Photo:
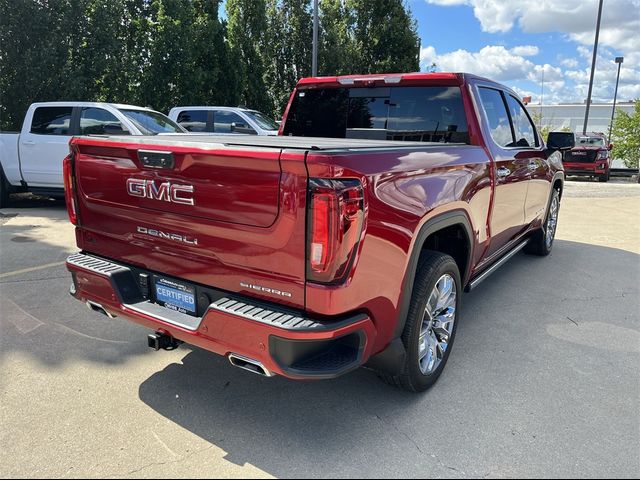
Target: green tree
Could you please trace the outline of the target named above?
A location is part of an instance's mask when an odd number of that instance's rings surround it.
[[[270,102],[273,106],[273,112],[276,117],[281,116],[294,86],[301,77],[311,76],[312,48],[310,41],[312,37],[312,20],[310,3],[297,0],[267,0],[267,29],[262,50],[264,58],[265,72],[265,82],[269,87]]]
[[[636,100],[634,111],[630,114],[619,109],[616,112],[612,133],[614,148],[612,153],[614,158],[618,158],[622,159],[628,168],[638,168],[640,155],[640,100]]]
[[[139,80],[144,36],[140,18],[144,16],[145,0],[113,0],[109,2],[98,0],[0,0],[0,64],[0,128],[19,128],[29,104],[38,101],[73,100],[135,101],[135,88]]]
[[[352,36],[354,43],[353,73],[382,73],[419,71],[419,38],[417,34],[417,24],[403,0],[346,0],[346,6],[352,10],[351,17],[354,21]]]
[[[195,0],[196,22],[194,26],[193,51],[193,63],[191,74],[194,84],[192,95],[186,102],[191,104],[230,105],[238,105],[240,101],[240,91],[238,87],[237,70],[226,41],[227,29],[226,23],[221,22],[218,15],[221,0]]]
[[[354,25],[353,10],[347,6],[343,0],[324,0],[320,3],[319,16],[319,51],[318,56],[319,74],[324,75],[341,75],[355,73],[353,69],[355,50],[352,32],[352,26]]]
[[[81,48],[83,35],[86,30],[86,21],[83,16],[84,2],[80,0],[51,0],[47,2],[28,0],[0,0],[0,73],[0,129],[18,129],[29,105],[35,101],[44,101],[68,98],[85,91],[83,81],[75,76],[77,72],[72,59],[72,52],[76,53]]]
[[[417,34],[417,25],[406,3],[402,0],[323,0],[320,4],[319,74],[330,75],[402,72],[419,71],[419,38]]]
[[[235,66],[233,73],[237,86],[241,103],[249,107],[268,112],[272,110],[264,80],[265,70],[263,53],[261,47],[263,46],[267,25],[265,0],[227,0],[226,9],[228,19],[227,34],[231,55],[234,60]]]
[[[159,110],[164,111],[175,105],[184,104],[186,99],[191,97],[193,85],[190,69],[193,63],[193,33],[196,16],[192,0],[152,0],[150,4],[150,16],[148,21],[150,37],[147,45],[148,51],[148,57],[143,66],[138,94],[138,102],[146,106],[151,106]]]

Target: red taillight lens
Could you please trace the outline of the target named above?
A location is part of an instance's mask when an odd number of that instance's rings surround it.
[[[327,179],[310,179],[309,183],[310,187],[307,278],[311,281],[322,283],[341,283],[349,273],[355,257],[362,232],[364,221],[364,201],[362,184],[357,180]]]
[[[73,173],[73,158],[70,153],[63,161],[63,173],[64,179],[65,199],[69,218],[71,223],[74,225],[78,225],[77,211],[75,197]]]

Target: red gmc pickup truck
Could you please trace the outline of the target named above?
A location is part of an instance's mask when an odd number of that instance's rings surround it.
[[[613,144],[607,144],[606,136],[602,133],[593,133],[589,132],[581,134],[576,134],[569,132],[549,132],[550,141],[558,143],[563,141],[561,137],[571,138],[575,146],[570,150],[564,152],[563,163],[566,175],[598,177],[599,182],[607,182],[610,178],[610,169],[611,165],[610,152],[613,148]]]
[[[64,161],[67,205],[80,252],[68,257],[67,266],[72,276],[71,294],[94,310],[112,317],[119,316],[154,330],[148,343],[156,349],[172,349],[184,341],[227,357],[233,365],[266,376],[278,375],[303,380],[334,378],[364,365],[376,369],[384,380],[411,391],[424,391],[436,381],[448,360],[456,333],[462,292],[475,287],[520,249],[546,256],[552,248],[564,178],[559,148],[571,145],[545,147],[531,119],[513,91],[491,81],[466,74],[405,74],[303,79],[294,91],[281,136],[76,137],[70,142],[71,153]]]

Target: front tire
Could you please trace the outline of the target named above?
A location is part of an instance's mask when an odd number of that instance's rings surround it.
[[[396,375],[379,374],[386,382],[413,393],[425,391],[435,383],[443,371],[451,351],[455,337],[462,289],[459,270],[455,261],[451,256],[433,251],[424,251],[420,257],[409,310],[404,330],[401,339],[407,353],[400,373]]]
[[[603,175],[599,175],[598,179],[600,183],[605,183],[609,181],[610,177],[610,173],[608,171],[607,173]]]
[[[526,253],[542,256],[546,256],[551,252],[556,233],[560,203],[560,191],[554,188],[552,192],[547,214],[542,228],[536,231],[525,248]]]

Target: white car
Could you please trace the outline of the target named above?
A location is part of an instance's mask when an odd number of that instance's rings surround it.
[[[148,135],[186,133],[184,129],[171,120],[165,115],[147,108],[128,105],[88,102],[45,102],[32,104],[28,110],[20,133],[0,132],[0,207],[6,206],[10,191],[26,191],[55,196],[63,196],[63,175],[62,162],[69,151],[68,142],[75,135]]]
[[[184,106],[171,108],[168,116],[190,132],[196,133],[235,134],[247,134],[269,136],[273,136],[278,134],[279,125],[273,119],[258,111],[239,107],[207,106]]]

